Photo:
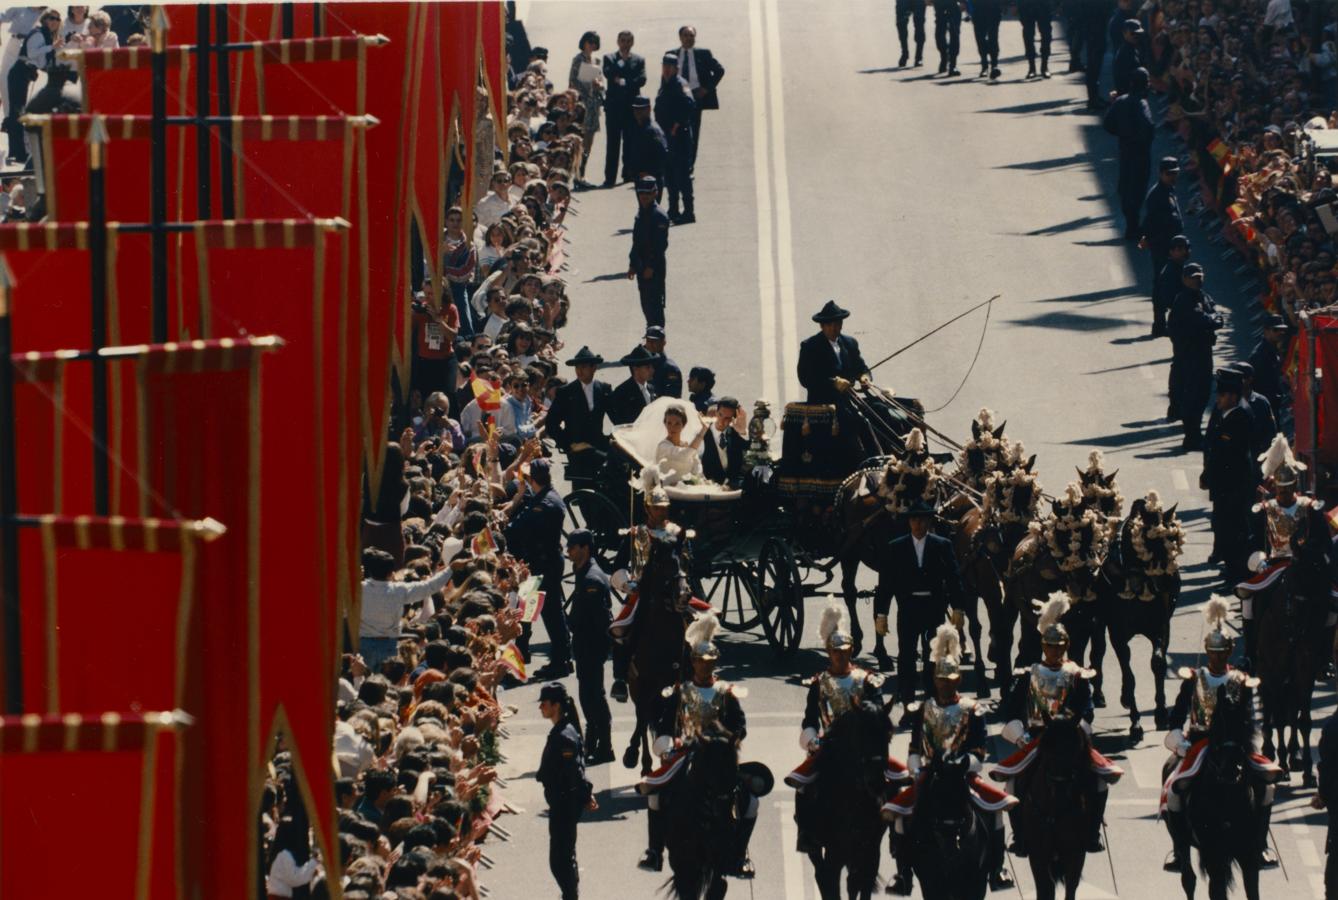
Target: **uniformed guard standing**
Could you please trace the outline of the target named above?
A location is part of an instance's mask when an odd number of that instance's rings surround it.
[[[569,620],[573,637],[573,652],[580,704],[585,716],[589,737],[586,761],[593,766],[615,760],[611,742],[611,716],[604,687],[604,667],[609,655],[611,640],[608,629],[612,621],[611,597],[609,578],[593,557],[593,536],[587,529],[577,529],[567,536],[567,557],[572,562],[573,582]]]
[[[1268,398],[1279,424],[1285,425],[1290,401],[1286,380],[1282,376],[1282,358],[1288,346],[1288,337],[1291,327],[1283,316],[1275,314],[1266,319],[1263,325],[1261,339],[1252,351],[1249,360],[1255,371],[1255,385],[1257,390]]]
[[[1238,371],[1221,369],[1217,372],[1216,405],[1209,421],[1203,448],[1204,466],[1199,486],[1208,491],[1211,504],[1211,525],[1214,537],[1214,555],[1223,563],[1229,590],[1248,577],[1247,559],[1250,552],[1250,525],[1249,514],[1254,498],[1253,457],[1251,453],[1253,418],[1248,407],[1241,400],[1242,382]]]
[[[958,0],[933,0],[935,15],[935,40],[940,59],[938,73],[955,77],[961,75],[956,65],[960,49],[960,32],[962,13]]]
[[[1174,300],[1181,290],[1184,266],[1188,261],[1192,247],[1190,239],[1181,233],[1171,238],[1167,248],[1166,260],[1156,274],[1152,295],[1153,311],[1152,335],[1169,336],[1170,332],[1167,319]],[[1176,375],[1174,361],[1171,367],[1169,396],[1174,397],[1176,390],[1174,386]],[[1168,420],[1178,421],[1178,415],[1173,406],[1168,413]]]
[[[649,326],[643,336],[643,345],[651,353],[657,356],[651,383],[656,397],[667,397],[682,398],[683,382],[681,370],[678,365],[665,354],[666,335],[663,326]]]
[[[637,182],[636,193],[639,211],[633,225],[628,278],[636,280],[643,314],[647,326],[665,326],[666,286],[667,263],[666,256],[670,219],[656,201],[658,186],[653,177],[643,175]]]
[[[540,713],[552,723],[536,776],[543,786],[545,799],[549,807],[550,869],[560,889],[563,900],[577,900],[579,893],[579,875],[576,855],[577,825],[583,811],[599,809],[591,785],[585,776],[580,725],[574,704],[561,683],[553,681],[541,688],[539,699]]]
[[[930,652],[934,675],[933,689],[924,701],[911,705],[912,731],[908,764],[914,783],[901,791],[883,807],[895,819],[891,834],[897,873],[887,891],[905,896],[911,894],[912,880],[907,821],[914,813],[917,791],[923,779],[923,772],[937,760],[966,755],[971,771],[969,786],[973,803],[992,821],[988,864],[991,890],[1005,890],[1014,883],[1005,866],[1003,812],[1014,808],[1020,802],[1008,793],[985,782],[978,774],[987,755],[986,706],[960,695],[960,638],[954,625],[945,622],[937,629]]]
[[[1076,0],[1080,5],[1080,14],[1083,28],[1086,57],[1084,71],[1087,96],[1087,111],[1094,112],[1105,108],[1109,102],[1100,93],[1100,79],[1107,43],[1107,28],[1112,4],[1107,0]]]
[[[649,176],[654,179],[656,186],[655,200],[659,200],[659,190],[663,188],[668,147],[665,135],[658,124],[652,119],[650,97],[638,96],[632,100],[633,124],[628,133],[626,153],[626,164],[634,182],[638,183],[642,177]]]
[[[1253,366],[1248,362],[1237,362],[1230,366],[1240,373],[1242,380],[1242,398],[1249,407],[1254,419],[1254,428],[1251,452],[1260,458],[1269,447],[1279,430],[1269,399],[1254,389],[1255,376]]]
[[[1219,690],[1225,688],[1235,701],[1253,709],[1253,693],[1260,681],[1227,664],[1233,649],[1233,640],[1223,631],[1227,610],[1227,601],[1216,597],[1209,600],[1204,611],[1208,632],[1203,640],[1208,665],[1192,669],[1180,668],[1181,687],[1170,713],[1165,746],[1173,752],[1163,768],[1164,785],[1161,797],[1161,809],[1173,840],[1188,845],[1190,825],[1184,820],[1182,795],[1202,766]],[[1267,846],[1274,792],[1273,784],[1283,773],[1277,765],[1256,752],[1251,745],[1248,749],[1250,779],[1264,783],[1255,795],[1263,812],[1258,839],[1261,866],[1277,866],[1277,857]],[[1169,871],[1179,871],[1180,864],[1174,845],[1163,866]]]
[[[901,50],[898,67],[905,67],[909,61],[908,34],[908,26],[913,20],[915,48],[914,66],[918,67],[923,65],[923,52],[926,39],[925,26],[926,0],[895,0],[896,27]]]
[[[973,0],[972,7],[974,27],[981,56],[982,70],[982,77],[988,75],[989,81],[995,81],[1002,75],[999,66],[999,30],[1003,14],[1003,0]]]
[[[1188,263],[1183,266],[1180,291],[1173,302],[1168,317],[1168,327],[1173,347],[1171,404],[1183,426],[1182,450],[1188,452],[1202,449],[1202,419],[1211,388],[1213,353],[1217,330],[1222,326],[1222,320],[1210,295],[1203,291],[1203,268],[1197,263]]]
[[[1048,63],[1051,52],[1053,29],[1053,13],[1051,0],[1018,0],[1018,13],[1023,33],[1026,57],[1028,62],[1027,79],[1037,77],[1035,36],[1038,30],[1040,35],[1040,77],[1047,79],[1051,77],[1048,67]]]
[[[670,220],[675,224],[687,224],[695,221],[692,167],[694,142],[693,125],[696,103],[686,82],[679,74],[677,53],[665,53],[662,62],[662,81],[655,101],[654,116],[666,139],[669,151],[666,161],[665,181],[668,191]],[[683,203],[680,209],[680,194]]]
[[[561,536],[566,514],[566,505],[553,485],[549,460],[541,458],[529,463],[525,489],[518,492],[507,509],[510,521],[505,534],[511,552],[527,564],[532,575],[540,576],[545,599],[540,613],[550,640],[550,658],[548,664],[535,672],[534,677],[540,679],[564,677],[572,672],[569,632],[563,606],[562,580],[563,566]],[[523,638],[528,645],[528,632]]]
[[[1106,112],[1103,122],[1105,129],[1118,138],[1118,191],[1125,224],[1125,239],[1137,241],[1140,236],[1141,213],[1151,167],[1151,150],[1155,132],[1155,126],[1147,99],[1149,76],[1147,70],[1139,68],[1132,74],[1129,90],[1119,96]]]
[[[1156,283],[1168,259],[1172,240],[1182,235],[1183,223],[1175,190],[1175,184],[1180,172],[1179,160],[1172,155],[1160,159],[1157,183],[1148,191],[1143,203],[1143,214],[1139,230],[1139,248],[1148,251],[1151,257],[1154,283],[1154,310],[1152,336],[1157,337],[1166,335],[1165,317],[1168,307],[1157,305]]]

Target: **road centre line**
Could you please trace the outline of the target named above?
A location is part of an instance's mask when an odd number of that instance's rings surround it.
[[[750,0],[749,5],[754,167],[758,230],[757,247],[758,293],[761,315],[760,337],[762,350],[762,396],[779,405],[781,401],[778,376],[779,370],[775,297],[776,289],[773,257],[772,200],[766,119],[767,99],[767,83],[761,0]]]
[[[790,356],[797,351],[798,346],[793,248],[786,140],[783,85],[781,63],[782,57],[778,23],[779,15],[777,0],[766,0],[766,48],[768,55],[769,101],[769,118],[771,127],[772,175],[774,182],[774,205],[777,223],[776,238],[776,256],[779,287],[779,305],[781,384],[784,400],[798,398],[797,369],[790,362]]]
[[[783,855],[783,878],[786,900],[804,900],[806,896],[804,870],[801,856],[795,849],[797,841],[797,828],[793,819],[795,804],[791,802],[778,801],[773,804],[780,813],[780,833]]]

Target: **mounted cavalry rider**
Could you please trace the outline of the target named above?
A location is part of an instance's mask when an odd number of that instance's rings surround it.
[[[1235,643],[1223,630],[1227,609],[1227,601],[1216,597],[1209,600],[1204,612],[1208,630],[1204,643],[1207,665],[1192,669],[1184,666],[1178,671],[1183,681],[1168,721],[1170,728],[1164,743],[1173,753],[1163,768],[1164,785],[1161,796],[1161,810],[1174,841],[1188,828],[1183,809],[1183,796],[1192,780],[1199,772],[1208,753],[1208,739],[1220,689],[1224,688],[1235,700],[1247,708],[1252,708],[1254,692],[1260,681],[1227,664]],[[1267,846],[1275,783],[1284,774],[1277,765],[1251,748],[1249,772],[1260,788],[1254,792],[1263,811],[1258,837],[1261,866],[1278,865],[1277,857]],[[1167,871],[1179,871],[1180,865],[1174,847],[1163,865]]]
[[[661,716],[655,727],[654,750],[662,759],[662,766],[642,780],[639,790],[650,795],[652,816],[659,816],[657,788],[669,783],[685,764],[696,740],[714,726],[720,726],[731,735],[737,749],[746,736],[746,719],[739,700],[747,694],[744,689],[717,678],[714,669],[720,653],[713,640],[721,627],[714,610],[697,615],[684,634],[691,668],[691,678],[665,689]],[[744,791],[740,804],[735,852],[736,864],[730,874],[745,878],[753,878],[754,870],[748,855],[748,847],[759,807],[756,794]],[[661,860],[642,860],[641,867],[659,871]]]
[[[1267,589],[1286,574],[1292,562],[1305,555],[1307,560],[1318,564],[1312,569],[1307,567],[1306,574],[1319,575],[1302,584],[1300,589],[1313,596],[1322,596],[1327,590],[1328,529],[1322,515],[1323,502],[1298,490],[1299,475],[1307,466],[1294,457],[1286,438],[1278,433],[1267,451],[1260,456],[1261,472],[1266,487],[1271,484],[1274,495],[1254,505],[1252,511],[1256,517],[1256,532],[1262,539],[1262,552],[1256,552],[1251,560],[1258,573],[1236,586],[1236,593],[1241,598],[1246,650],[1246,668],[1252,668],[1257,648],[1257,621],[1262,617],[1259,605],[1267,596]]]
[[[838,718],[867,701],[882,705],[883,675],[852,664],[853,644],[845,609],[833,602],[824,609],[818,630],[829,657],[829,667],[808,680],[808,689],[799,746],[809,755],[783,781],[797,791],[795,819],[798,829],[798,850],[802,853],[817,852],[818,843],[804,826],[812,818],[806,814],[813,798],[806,789],[816,778],[816,762],[821,751],[822,740]],[[906,764],[890,757],[884,775],[890,783],[909,779]]]
[[[883,809],[894,817],[893,842],[898,871],[888,891],[906,896],[912,892],[907,819],[914,814],[917,792],[928,766],[935,760],[968,754],[971,768],[970,787],[973,802],[993,821],[988,867],[992,890],[1002,890],[1012,886],[1013,882],[1005,867],[1002,811],[1011,809],[1019,803],[1017,798],[983,781],[978,773],[987,754],[986,707],[973,699],[960,696],[960,638],[954,625],[946,623],[939,626],[931,644],[930,656],[933,667],[933,693],[921,703],[913,703],[909,712],[912,718],[911,749],[908,764],[915,783],[899,792]]]
[[[1004,738],[1020,746],[1019,750],[1001,762],[989,775],[995,780],[1007,782],[1009,793],[1024,798],[1029,781],[1027,771],[1037,756],[1041,736],[1050,719],[1062,713],[1078,716],[1088,732],[1094,717],[1090,681],[1096,673],[1068,659],[1069,634],[1060,620],[1070,607],[1069,597],[1057,592],[1043,605],[1037,626],[1041,636],[1042,661],[1015,671],[1016,681],[1001,710],[1008,721],[1001,733]],[[1088,852],[1100,852],[1105,849],[1099,836],[1110,786],[1123,775],[1123,770],[1091,747],[1091,770],[1097,775],[1095,796],[1090,799],[1095,812],[1088,841]],[[1010,812],[1013,829],[1012,852],[1018,856],[1027,856],[1026,836],[1022,830],[1022,816]]]

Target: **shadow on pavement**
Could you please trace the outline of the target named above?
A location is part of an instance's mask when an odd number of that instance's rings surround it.
[[[1138,295],[1140,290],[1137,284],[1123,287],[1103,289],[1082,293],[1050,298],[1046,298],[1032,301],[1038,303],[1071,303],[1101,302]]]
[[[1048,312],[1027,318],[1009,320],[1010,324],[1025,326],[1075,331],[1099,331],[1116,329],[1128,326],[1126,319],[1110,316],[1090,316],[1067,312]]]

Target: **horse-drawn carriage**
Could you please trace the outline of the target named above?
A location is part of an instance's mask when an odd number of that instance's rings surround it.
[[[782,420],[782,452],[778,460],[770,447],[775,428],[767,403],[758,401],[750,418],[743,470],[733,486],[720,485],[698,478],[666,479],[662,485],[671,502],[670,520],[692,532],[686,567],[692,592],[717,610],[723,627],[736,633],[758,628],[779,656],[797,650],[804,631],[804,598],[829,593],[833,566],[824,563],[838,554],[843,538],[837,507],[842,484],[849,479],[851,465],[874,455],[864,465],[880,465],[887,454],[899,449],[921,411],[915,401],[889,401],[867,401],[858,415],[860,438],[842,440],[834,405],[788,404]],[[607,460],[594,478],[574,483],[566,499],[571,526],[592,531],[598,557],[608,570],[626,562],[626,529],[641,519],[644,488],[638,473],[657,470],[665,410],[687,405],[669,397],[650,403],[633,424],[615,427]],[[697,416],[690,416],[681,439],[690,444],[705,426]]]

